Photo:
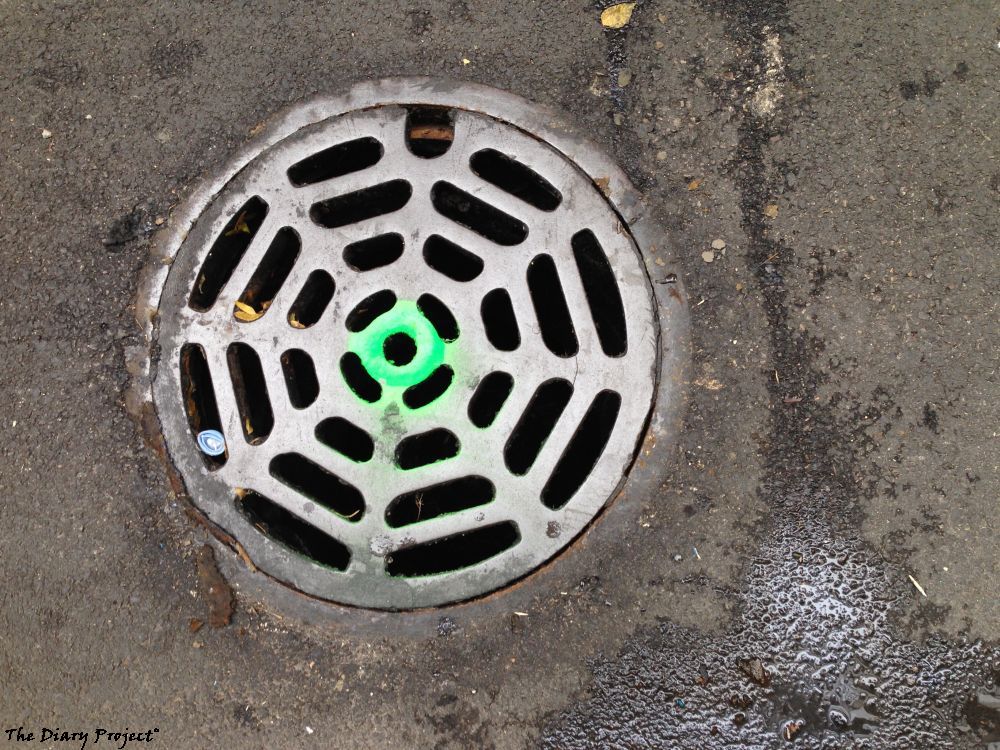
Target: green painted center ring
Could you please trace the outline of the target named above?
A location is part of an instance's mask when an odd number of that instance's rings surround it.
[[[408,387],[421,382],[443,363],[445,354],[445,344],[432,325],[412,301],[398,301],[392,309],[382,314],[365,329],[352,334],[348,341],[348,348],[357,354],[370,375],[384,385],[392,387]],[[416,352],[412,360],[404,365],[396,365],[387,359],[384,352],[385,341],[394,334],[405,334],[414,341]]]

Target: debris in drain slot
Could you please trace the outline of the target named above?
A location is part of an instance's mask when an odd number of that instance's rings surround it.
[[[224,454],[226,449],[224,436],[218,430],[204,430],[197,435],[197,443],[200,449],[206,454],[210,456],[218,456]]]

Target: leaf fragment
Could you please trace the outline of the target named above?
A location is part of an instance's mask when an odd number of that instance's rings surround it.
[[[241,301],[237,300],[235,303],[234,317],[243,322],[251,322],[260,318],[266,310],[266,308],[259,311],[253,307]]]
[[[775,218],[778,214],[778,204],[768,204],[764,207],[763,214],[768,218]]]
[[[609,29],[620,29],[629,23],[636,3],[634,1],[612,5],[602,11],[600,18],[602,26]]]
[[[241,233],[250,234],[251,231],[247,223],[247,211],[243,211],[238,216],[234,225],[231,229],[224,233],[225,237],[233,236]]]

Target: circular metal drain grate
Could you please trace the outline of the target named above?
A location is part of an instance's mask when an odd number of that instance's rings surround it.
[[[596,155],[589,174],[531,125],[545,121],[519,100],[479,87],[450,88],[398,80],[371,87],[334,105],[313,104],[293,112],[189,208],[190,231],[178,238],[159,294],[158,351],[153,392],[168,448],[196,505],[237,540],[260,570],[306,593],[337,602],[374,608],[403,609],[461,601],[493,590],[529,573],[561,550],[595,517],[624,481],[651,411],[658,369],[658,321],[646,270],[628,227],[602,190],[632,195],[622,174]],[[506,101],[516,110],[497,113]]]

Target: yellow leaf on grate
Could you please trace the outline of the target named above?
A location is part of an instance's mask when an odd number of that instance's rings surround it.
[[[235,303],[234,317],[243,322],[251,322],[257,320],[263,315],[265,310],[261,310],[259,311],[247,304],[237,300]]]

